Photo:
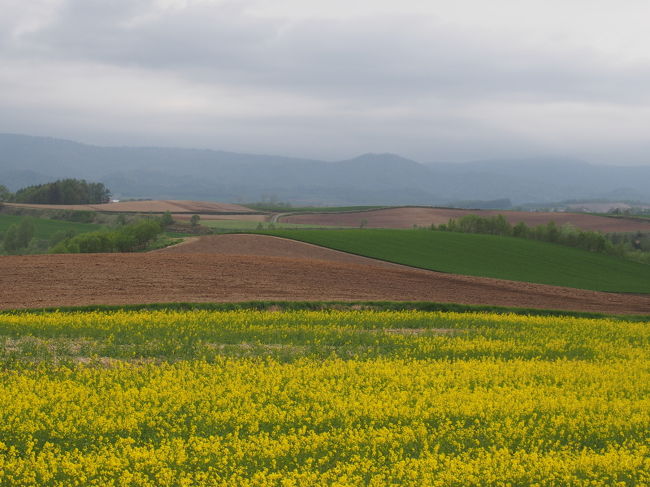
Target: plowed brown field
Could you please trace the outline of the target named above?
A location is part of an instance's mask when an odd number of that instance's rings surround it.
[[[25,204],[7,204],[11,206],[26,207],[46,209],[56,209],[117,212],[161,213],[169,211],[171,213],[255,213],[255,211],[241,205],[211,202],[168,200],[154,200],[150,201],[136,201],[112,203],[92,205],[47,205]]]
[[[145,254],[79,254],[0,257],[0,309],[101,304],[131,304],[165,302],[217,302],[259,300],[374,300],[429,301],[634,314],[650,314],[650,295],[624,295],[492,279],[438,273],[379,262],[313,246],[270,237],[220,236],[201,239],[161,252]]]
[[[269,215],[261,214],[249,214],[245,213],[229,214],[209,214],[199,213],[201,221],[220,220],[220,221],[227,220],[245,221],[254,222],[265,222],[270,218]],[[193,214],[187,213],[182,214],[174,213],[171,215],[175,220],[190,221]]]
[[[320,260],[324,261],[342,263],[362,264],[388,268],[410,268],[400,265],[330,249],[307,243],[271,236],[244,234],[227,234],[223,235],[214,235],[192,238],[183,243],[155,251],[156,253],[197,254],[241,255],[260,257],[284,257],[298,259]]]
[[[422,226],[437,225],[448,222],[450,218],[457,219],[469,214],[474,214],[485,217],[495,216],[502,213],[512,225],[522,221],[530,226],[534,226],[552,221],[559,225],[568,223],[582,229],[606,232],[626,232],[639,231],[650,232],[650,220],[605,217],[579,213],[549,212],[529,212],[494,210],[474,210],[410,207],[373,210],[360,212],[330,213],[319,213],[292,215],[280,217],[280,222],[332,226],[340,226],[359,227],[362,222],[366,222],[365,226],[371,228],[411,228],[415,225]]]

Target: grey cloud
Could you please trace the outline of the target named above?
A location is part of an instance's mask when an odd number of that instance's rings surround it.
[[[50,25],[21,39],[21,49],[44,55],[171,71],[190,80],[304,93],[309,96],[358,99],[389,103],[421,97],[438,97],[464,100],[512,98],[546,101],[591,101],[613,103],[635,103],[650,101],[650,66],[615,68],[592,52],[549,52],[520,45],[476,32],[466,32],[431,19],[408,16],[337,21],[325,20],[288,21],[258,18],[245,14],[245,2],[210,5],[205,4],[179,10],[155,10],[150,0],[67,0],[66,5]],[[131,22],[144,15],[142,22]]]
[[[650,119],[650,68],[643,63],[622,65],[616,59],[588,50],[554,48],[499,34],[467,30],[432,18],[409,15],[358,18],[350,20],[262,18],[247,14],[248,0],[217,4],[201,3],[185,9],[158,9],[152,0],[60,0],[60,8],[36,30],[17,30],[18,18],[11,9],[0,12],[0,87],[5,96],[0,99],[0,131],[36,133],[110,144],[174,144],[336,159],[367,151],[396,152],[421,160],[462,159],[539,154],[550,150],[612,160],[616,154],[647,163],[644,127]],[[12,0],[19,11],[21,2]]]
[[[217,70],[244,69],[257,59],[260,44],[273,35],[273,25],[244,15],[241,9],[230,6],[203,5],[179,10],[159,10],[153,7],[151,0],[117,0],[108,3],[102,0],[67,0],[67,5],[50,25],[37,32],[25,36],[24,43],[36,53],[40,48],[49,55],[106,62],[119,65],[135,65],[152,68],[184,70],[213,68]],[[111,14],[103,15],[107,9]]]

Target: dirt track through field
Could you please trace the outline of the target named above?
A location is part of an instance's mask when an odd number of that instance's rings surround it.
[[[422,227],[447,223],[450,218],[458,219],[470,213],[484,217],[490,217],[502,214],[513,225],[522,221],[529,226],[535,226],[553,221],[560,226],[567,223],[582,229],[606,232],[628,232],[637,231],[650,232],[650,220],[605,217],[579,213],[551,212],[529,212],[494,210],[469,210],[437,208],[405,207],[365,211],[361,212],[300,214],[281,217],[279,222],[317,225],[359,227],[363,222],[365,227],[372,228],[412,228],[415,224]]]
[[[220,242],[221,253],[216,253],[215,241],[200,240],[167,251],[144,254],[80,254],[0,257],[0,309],[101,304],[131,304],[169,302],[227,302],[257,300],[373,300],[428,301],[633,314],[650,314],[650,295],[622,295],[526,283],[439,273],[383,263],[360,257],[348,256],[351,260],[343,262],[340,251],[321,255],[304,243],[301,252],[290,257],[275,255],[250,255],[254,253],[280,253],[288,251],[278,243],[265,241],[265,251],[252,243]]]

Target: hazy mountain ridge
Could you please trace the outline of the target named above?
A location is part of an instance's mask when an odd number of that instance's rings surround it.
[[[58,139],[0,133],[0,183],[12,189],[65,177],[78,177],[104,182],[117,197],[144,197],[233,201],[252,201],[271,197],[296,203],[331,204],[444,204],[450,201],[509,198],[515,203],[544,202],[584,198],[612,198],[650,201],[650,166],[629,167],[597,166],[573,159],[541,158],[518,160],[489,160],[455,164],[445,163],[422,164],[393,154],[365,154],[349,160],[332,162],[276,156],[197,149],[146,147],[100,147]]]

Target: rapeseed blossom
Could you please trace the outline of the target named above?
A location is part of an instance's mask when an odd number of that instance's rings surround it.
[[[618,320],[464,313],[345,311],[248,312],[140,311],[0,314],[0,485],[71,485],[160,486],[239,485],[247,486],[382,485],[650,485],[650,328],[647,323]]]

